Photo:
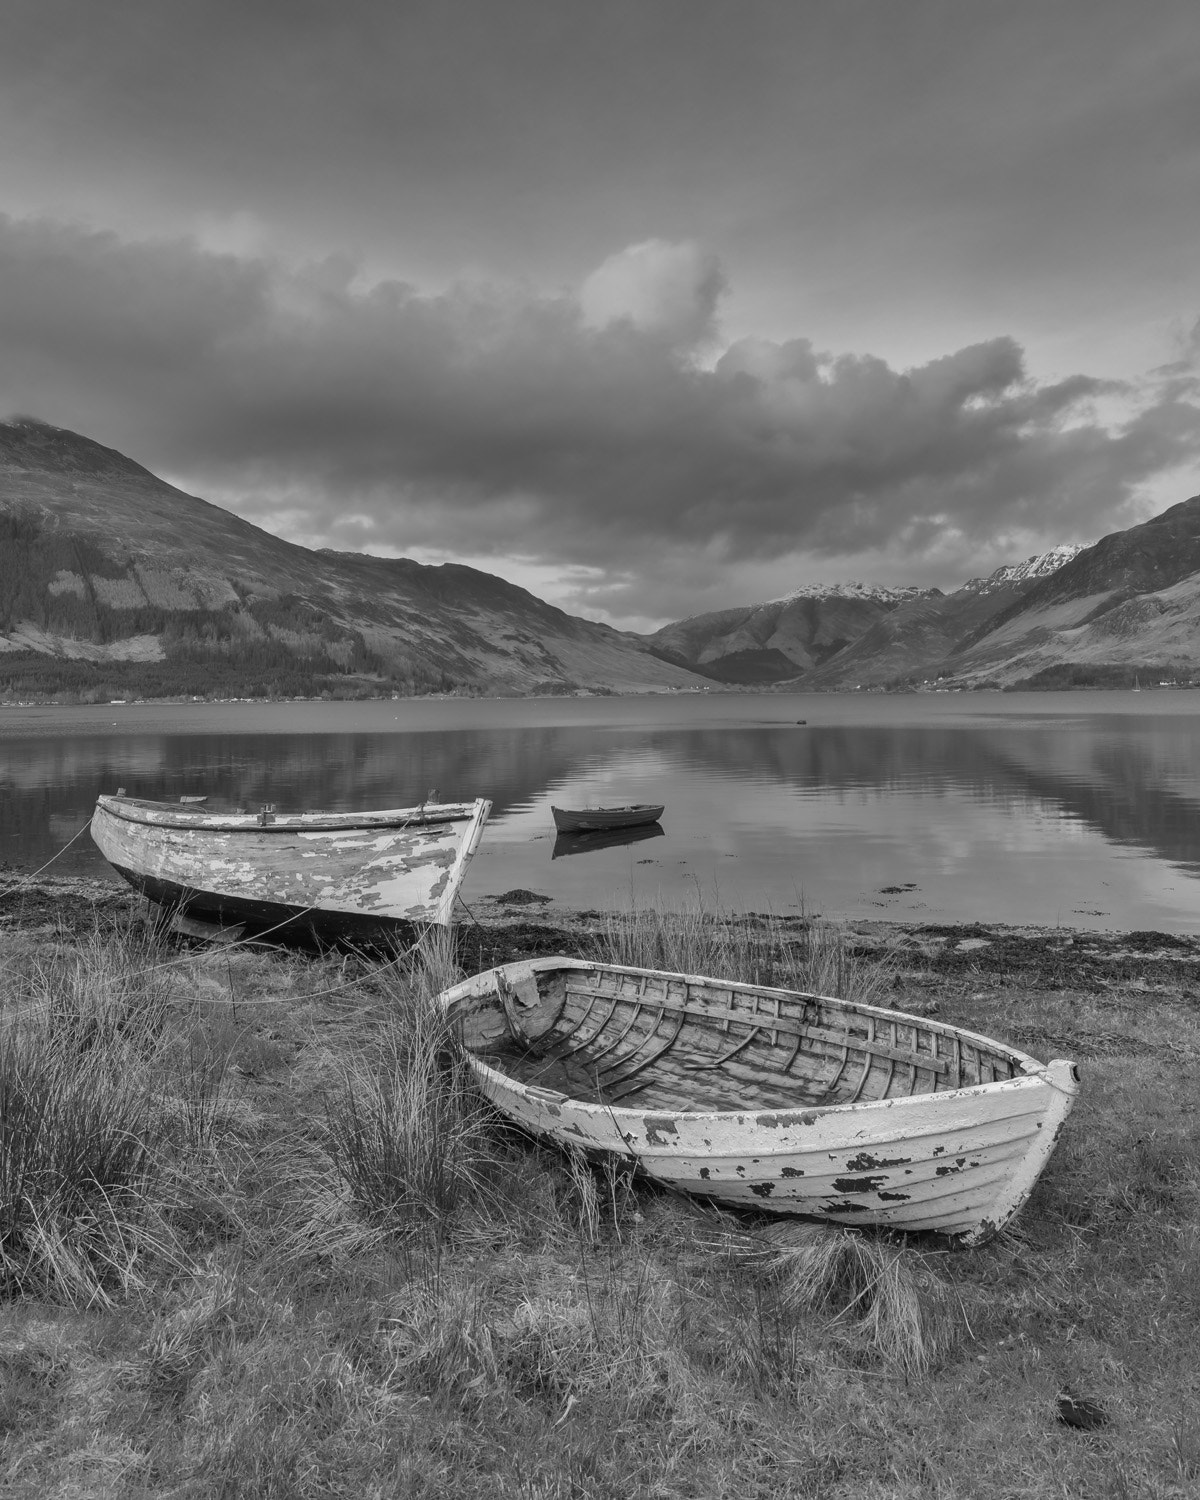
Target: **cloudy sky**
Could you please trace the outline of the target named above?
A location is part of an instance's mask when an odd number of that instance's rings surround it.
[[[945,586],[1065,540],[1091,541],[1200,491],[1200,23],[1194,0],[428,0],[8,0],[0,49],[0,414],[29,413],[118,447],[169,479],[297,542],[488,567],[577,612],[637,628],[843,578]]]

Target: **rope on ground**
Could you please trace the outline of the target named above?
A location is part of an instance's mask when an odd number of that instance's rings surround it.
[[[322,999],[355,987],[375,978],[389,969],[395,967],[418,950],[424,938],[424,934],[417,941],[371,971],[353,980],[321,990],[307,993],[300,997],[266,997],[243,1002],[252,1005],[262,1004],[295,1003],[298,998],[302,1002]]]
[[[218,957],[229,953],[232,949],[249,947],[280,928],[318,909],[316,902],[264,930],[231,941],[205,954],[188,954],[143,968],[140,973],[144,976]],[[90,818],[69,841],[38,869],[23,877],[20,881],[0,891],[0,896],[18,892],[29,885],[87,831],[90,825]],[[395,966],[416,951],[422,939],[418,940],[379,966],[375,973],[380,973]],[[372,975],[305,996],[304,999],[318,999],[353,987]],[[272,998],[247,1003],[286,1003],[296,997]]]
[[[173,959],[145,967],[139,972],[144,976],[192,963],[197,960],[204,961],[228,954],[232,949],[248,946],[296,918],[289,917],[260,933],[228,941],[201,954],[189,953]],[[315,904],[295,914],[301,917],[316,909]]]
[[[207,962],[228,955],[232,950],[252,947],[268,934],[316,909],[315,904],[265,930],[226,942],[201,953],[189,953],[142,970],[145,975],[197,962]],[[304,1000],[321,998],[351,988],[398,964],[417,950],[424,936],[377,967],[370,975],[324,990],[305,995]],[[274,997],[246,1002],[256,1004],[285,1003],[296,998],[290,997]]]
[[[198,957],[202,961],[228,953],[233,949],[252,946],[279,929],[319,908],[314,903],[300,911],[290,914],[271,927],[225,943],[213,952],[200,955],[189,954],[148,967],[140,971],[143,976],[194,963]],[[303,996],[304,1001],[320,999],[350,989],[395,967],[418,951],[427,934],[423,933],[416,941],[381,964],[369,975]],[[29,887],[35,880],[88,831],[91,821],[91,815],[65,845],[58,850],[39,868],[0,890],[0,895],[9,895]],[[283,997],[265,997],[245,1003],[252,1004],[272,1004],[295,1003],[296,996]],[[456,896],[481,934],[485,931],[457,891]]]
[[[224,943],[210,951],[199,954],[188,954],[142,970],[142,974],[149,974],[199,961],[203,962],[219,958],[234,949],[252,947],[270,933],[318,908],[314,904],[267,929]],[[302,997],[303,1001],[316,1000],[351,989],[396,967],[416,953],[433,930],[430,926],[413,943],[399,951],[391,958],[378,964],[370,973],[342,984],[306,994]],[[275,1004],[294,1003],[297,996],[265,997],[245,1002],[249,1004]],[[484,931],[468,908],[468,913],[480,931]]]
[[[484,941],[487,936],[487,931],[478,920],[472,910],[461,896],[461,891],[456,891],[456,899],[466,912],[479,936],[479,966],[483,964]]]
[[[279,1005],[298,1006],[350,990],[377,978],[388,970],[394,968],[417,952],[427,934],[423,934],[415,942],[369,972],[343,983],[298,995],[240,997],[238,1003],[248,1006]],[[224,956],[235,945],[231,943],[200,953],[191,953],[138,971],[142,977],[169,969],[206,963]],[[36,1012],[41,1007],[34,1002],[14,1011],[13,1016],[18,1019]]]
[[[478,920],[472,910],[461,895],[461,891],[456,891],[455,898],[459,905],[463,907],[475,928],[482,936],[486,936],[486,930]]]

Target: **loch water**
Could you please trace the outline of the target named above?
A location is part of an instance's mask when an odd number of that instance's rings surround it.
[[[204,795],[247,805],[346,810],[412,805],[434,787],[443,800],[488,796],[494,811],[463,889],[464,900],[524,889],[573,907],[609,908],[657,903],[902,921],[1035,923],[1088,928],[1200,932],[1200,690],[1046,694],[793,695],[707,692],[619,697],[194,704],[129,703],[76,707],[0,707],[0,875],[46,871],[115,879],[84,831],[97,793],[117,790],[152,798]],[[661,829],[566,847],[555,836],[550,807],[664,802]]]

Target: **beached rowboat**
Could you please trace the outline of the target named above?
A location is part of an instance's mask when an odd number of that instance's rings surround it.
[[[458,1030],[482,1089],[499,1108],[524,1128],[571,1148],[625,1158],[668,1187],[754,1210],[812,1215],[839,1223],[941,1233],[960,1245],[979,1244],[1006,1223],[1026,1200],[1047,1161],[1079,1089],[1077,1069],[1065,1059],[1045,1064],[998,1041],[924,1018],[822,996],[671,973],[551,957],[500,966],[458,984],[440,997]]]
[[[355,813],[224,813],[119,795],[99,796],[90,827],[93,839],[111,865],[146,897],[190,918],[245,925],[251,931],[373,942],[388,939],[408,924],[449,923],[453,902],[490,810],[488,800]]]
[[[642,826],[656,823],[662,816],[665,805],[631,805],[617,807],[573,809],[551,808],[556,828],[560,833],[598,832]]]

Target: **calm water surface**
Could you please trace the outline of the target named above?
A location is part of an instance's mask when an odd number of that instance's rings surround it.
[[[726,907],[919,921],[990,921],[1200,931],[1200,691],[1066,694],[809,695],[687,694],[604,699],[158,705],[0,709],[0,862],[31,871],[57,855],[50,872],[110,874],[86,834],[59,853],[86,824],[97,793],[119,787],[148,798],[204,793],[245,803],[347,810],[412,804],[435,786],[443,798],[491,797],[495,810],[462,892],[466,899],[525,887],[577,907],[702,899]],[[550,806],[665,802],[661,834],[605,847],[556,845]]]

